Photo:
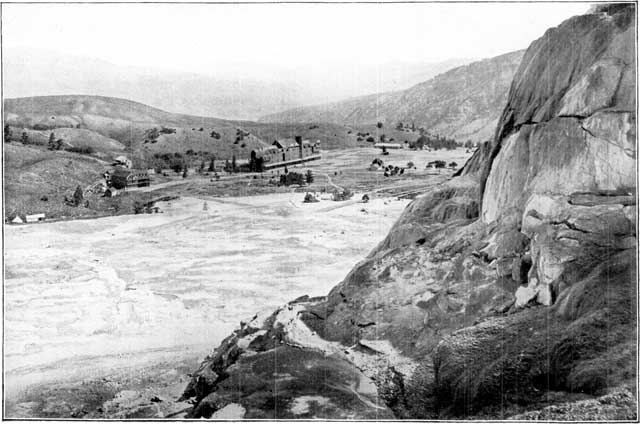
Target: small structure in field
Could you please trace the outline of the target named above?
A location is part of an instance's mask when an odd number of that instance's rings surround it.
[[[114,197],[118,195],[118,190],[114,187],[113,186],[107,188],[104,193],[104,197]]]
[[[26,221],[28,223],[30,223],[44,221],[45,219],[45,215],[44,213],[41,213],[37,214],[25,215]]]
[[[11,221],[12,224],[22,224],[25,222],[19,217],[21,216],[16,215]]]

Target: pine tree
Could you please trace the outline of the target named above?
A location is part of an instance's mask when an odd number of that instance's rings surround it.
[[[208,170],[210,172],[214,172],[215,170],[215,165],[214,160],[215,162],[215,157],[212,156],[211,159],[210,164]]]
[[[82,188],[78,185],[74,193],[73,198],[74,205],[77,206],[81,204],[83,200],[83,192]]]
[[[9,125],[7,123],[4,128],[4,142],[6,143],[10,143],[11,141],[12,136],[12,132]]]
[[[205,166],[205,162],[206,161],[202,160],[199,170],[200,173],[204,172]]]
[[[236,162],[236,158],[235,154],[233,154],[232,159],[231,165],[233,173],[234,172],[236,172],[236,166],[237,166]]]
[[[56,150],[56,145],[55,134],[52,132],[51,131],[48,142],[48,146],[49,150]]]
[[[24,133],[23,131],[21,137],[21,141],[23,144],[27,144],[29,140],[28,139],[28,135],[26,131]]]
[[[313,183],[314,179],[314,178],[313,174],[311,170],[307,170],[306,175],[306,180],[307,184],[309,184]]]
[[[185,163],[185,166],[183,168],[183,172],[182,177],[185,178],[188,176],[188,167]]]

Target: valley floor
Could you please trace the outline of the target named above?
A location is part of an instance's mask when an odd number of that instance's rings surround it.
[[[205,199],[188,197],[161,204],[162,214],[123,216],[5,227],[5,282],[4,385],[6,417],[122,417],[179,415],[188,405],[175,402],[195,366],[242,320],[250,319],[258,310],[270,310],[301,295],[325,295],[348,271],[382,239],[409,201],[375,197],[369,203],[324,201],[303,205],[301,193],[283,193],[261,196]]]

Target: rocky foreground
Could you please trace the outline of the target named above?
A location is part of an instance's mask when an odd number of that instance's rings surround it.
[[[202,363],[181,397],[194,403],[188,416],[219,418],[332,418],[337,419],[442,418],[614,420],[637,419],[636,366],[637,257],[635,93],[635,5],[607,5],[568,20],[530,45],[513,80],[509,97],[493,141],[480,148],[458,176],[410,204],[383,242],[324,298],[301,298],[266,316],[257,316],[234,332]]]

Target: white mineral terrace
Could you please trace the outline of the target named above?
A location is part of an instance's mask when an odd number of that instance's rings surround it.
[[[158,205],[165,213],[5,227],[5,334],[4,357],[6,393],[9,397],[32,384],[97,377],[109,370],[191,355],[202,358],[243,320],[250,319],[256,311],[274,308],[301,295],[324,295],[383,238],[409,201],[388,199],[373,199],[368,203],[323,201],[319,203],[302,204],[303,192],[241,198],[207,199],[206,211],[202,199],[187,198]]]

